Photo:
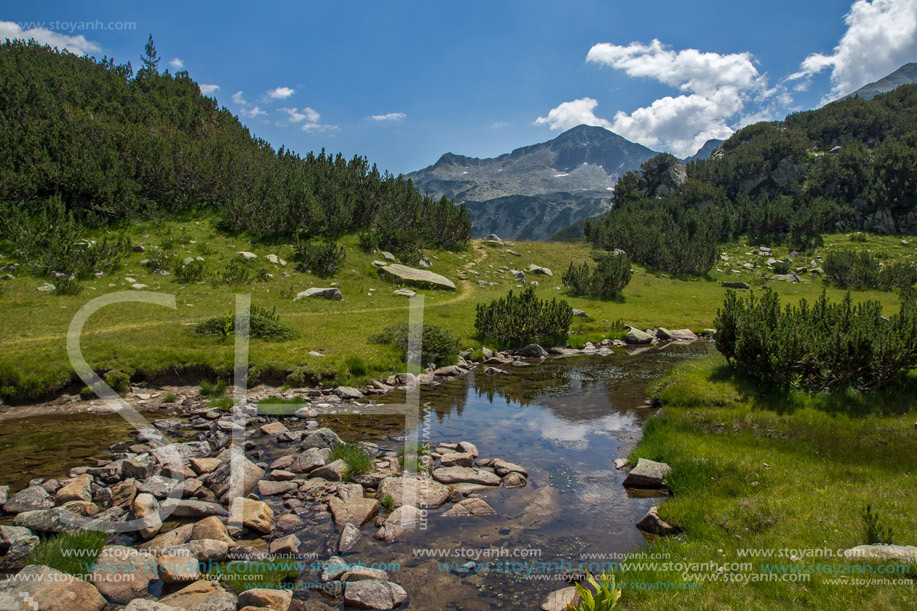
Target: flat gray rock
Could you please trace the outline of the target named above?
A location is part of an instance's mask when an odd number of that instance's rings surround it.
[[[407,285],[455,290],[455,284],[450,280],[443,276],[427,270],[412,268],[398,264],[392,264],[378,269],[378,273],[381,278]]]
[[[659,488],[665,485],[664,480],[666,475],[671,471],[671,467],[667,464],[640,458],[636,466],[629,472],[627,477],[623,483],[623,487],[644,488]]]
[[[299,301],[310,298],[321,298],[338,301],[342,301],[343,297],[340,291],[337,287],[329,287],[327,288],[311,288],[299,293],[294,299],[294,301]]]

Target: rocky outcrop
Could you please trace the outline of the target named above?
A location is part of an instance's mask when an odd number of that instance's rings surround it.
[[[330,287],[326,288],[311,288],[301,292],[294,298],[294,301],[300,301],[311,298],[321,298],[330,300],[341,301],[343,300],[342,294],[338,288],[334,287]]]

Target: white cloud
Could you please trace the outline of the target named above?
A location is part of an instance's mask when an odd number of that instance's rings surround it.
[[[213,84],[199,84],[199,89],[203,95],[210,95],[214,93],[221,88],[217,85]]]
[[[292,89],[287,87],[278,87],[274,89],[267,92],[267,96],[272,99],[286,99],[293,95],[296,92]]]
[[[83,35],[69,36],[43,28],[34,28],[23,30],[16,22],[0,21],[0,41],[20,39],[25,40],[33,39],[40,44],[47,45],[79,55],[85,55],[91,52],[100,52],[101,48],[98,43],[86,39]]]
[[[264,116],[268,113],[261,109],[257,105],[249,108],[244,108],[240,110],[240,114],[245,117],[252,118],[256,118],[260,116]]]
[[[800,80],[799,89],[806,89],[812,76],[827,69],[831,70],[832,91],[822,100],[825,102],[850,93],[868,83],[879,79],[894,71],[902,65],[917,58],[917,2],[909,0],[855,0],[844,18],[848,28],[830,55],[818,53],[812,54],[803,61],[798,72],[790,76],[787,80]]]
[[[176,57],[169,62],[169,64],[172,68],[176,70],[184,70],[185,66],[184,62],[180,58]]]
[[[654,39],[648,44],[635,42],[628,45],[602,43],[594,45],[587,54],[588,62],[624,71],[630,77],[652,79],[676,89],[681,95],[663,97],[630,113],[618,111],[611,120],[596,116],[597,100],[588,97],[562,103],[543,117],[538,117],[534,123],[548,125],[553,129],[567,129],[582,124],[605,127],[628,139],[658,150],[667,150],[681,157],[690,156],[710,138],[728,138],[733,132],[734,124],[741,121],[747,104],[764,105],[774,98],[785,99],[785,87],[768,88],[766,77],[759,72],[750,53],[721,54],[693,49],[675,50]]]
[[[400,112],[395,112],[379,115],[371,115],[369,118],[376,121],[400,121],[406,118],[408,116],[404,113]]]
[[[655,38],[649,45],[634,42],[626,46],[603,43],[594,45],[587,55],[587,61],[623,70],[631,77],[650,78],[679,89],[707,96],[711,95],[723,87],[730,86],[742,90],[764,87],[764,80],[755,67],[751,53],[721,54],[690,49],[679,51],[668,48]]]
[[[550,111],[546,117],[538,117],[534,123],[538,125],[548,125],[551,130],[566,130],[583,124],[611,129],[611,122],[598,117],[594,114],[594,110],[598,104],[597,100],[587,97],[563,103]]]
[[[310,107],[306,107],[300,110],[293,108],[280,108],[279,110],[288,113],[290,122],[299,123],[297,122],[305,121],[308,123],[317,123],[320,118],[320,114]]]
[[[243,91],[240,90],[234,93],[231,97],[232,101],[236,104],[245,106],[249,103],[243,98]]]

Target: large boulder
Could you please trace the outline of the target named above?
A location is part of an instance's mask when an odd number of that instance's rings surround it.
[[[526,270],[530,273],[544,275],[551,277],[554,275],[551,270],[547,268],[536,265],[532,262]]]
[[[13,520],[15,526],[27,528],[34,532],[48,533],[75,532],[81,529],[84,520],[62,507],[55,507],[50,509],[27,511],[17,514]]]
[[[849,559],[861,562],[865,560],[888,562],[899,562],[912,564],[917,563],[917,546],[888,545],[884,544],[875,544],[871,545],[859,545],[844,551],[844,556]]]
[[[195,500],[177,499],[166,499],[160,506],[160,513],[162,517],[168,517],[188,519],[200,519],[212,516],[224,516],[228,515],[227,510],[221,505],[217,503]]]
[[[141,493],[136,496],[132,505],[132,512],[135,518],[141,521],[141,526],[139,529],[139,533],[143,539],[150,539],[158,533],[162,526],[162,522],[160,518],[160,507],[158,502],[155,497],[147,493]]]
[[[103,548],[97,557],[92,574],[92,582],[101,593],[112,602],[123,605],[136,598],[147,596],[150,582],[158,579],[156,557],[148,553],[124,546],[112,545]]]
[[[628,344],[650,344],[653,340],[653,335],[652,335],[634,327],[629,327],[629,331],[623,340]]]
[[[229,519],[230,523],[241,523],[244,527],[252,529],[264,534],[270,533],[274,527],[274,513],[270,506],[263,502],[242,497],[238,497],[232,500]]]
[[[496,515],[496,511],[482,499],[475,497],[463,499],[443,514],[444,517],[466,517],[489,516]]]
[[[390,280],[398,284],[402,284],[415,286],[455,290],[456,286],[452,281],[443,276],[427,270],[417,269],[398,264],[392,264],[378,269],[378,274],[381,278]]]
[[[449,499],[451,492],[449,487],[435,481],[413,477],[391,476],[381,481],[377,489],[376,499],[382,501],[387,497],[391,497],[393,506],[398,507],[407,504],[423,508],[439,507]]]
[[[157,555],[166,549],[188,543],[192,535],[194,525],[186,524],[165,533],[160,534],[152,539],[143,543],[138,546],[140,550],[148,552],[152,554]]]
[[[72,501],[92,501],[92,495],[90,487],[93,482],[92,476],[88,474],[82,474],[57,490],[54,496],[54,502],[59,505]]]
[[[213,472],[201,479],[214,493],[219,499],[221,503],[227,504],[234,498],[249,494],[265,474],[265,470],[251,462],[240,448],[234,445],[226,455],[223,464]]]
[[[41,611],[99,611],[106,607],[107,603],[100,592],[94,585],[46,566],[38,565],[30,565],[11,578],[0,594],[0,609],[37,609]],[[23,605],[24,601],[28,601],[29,605]]]
[[[14,494],[7,502],[3,504],[3,511],[7,513],[17,513],[47,509],[49,509],[54,506],[54,500],[42,486],[30,486]]]
[[[363,579],[365,580],[347,582],[344,591],[344,597],[345,605],[362,609],[383,610],[389,610],[397,608],[407,600],[408,596],[405,590],[400,586],[392,582],[373,579]]]
[[[665,484],[665,476],[671,471],[671,467],[667,464],[646,459],[640,458],[636,466],[629,472],[627,478],[623,481],[623,486],[635,488],[662,488]]]
[[[347,468],[346,461],[339,459],[313,470],[309,475],[310,478],[319,478],[334,482],[339,482],[343,480],[344,474]]]
[[[237,601],[236,596],[228,592],[216,581],[201,580],[191,584],[176,592],[160,599],[160,603],[189,611],[237,611]]]
[[[658,508],[654,505],[647,513],[636,525],[640,530],[661,536],[666,536],[678,533],[679,529],[669,524],[661,519],[658,514]]]
[[[570,586],[552,592],[541,602],[540,611],[567,611],[570,606],[576,608],[580,601],[580,597],[575,586]]]
[[[328,504],[337,527],[341,531],[346,524],[353,524],[358,527],[363,525],[371,519],[379,512],[380,506],[379,502],[375,499],[360,497],[343,501],[336,497],[332,497]]]
[[[419,508],[409,505],[402,505],[390,513],[386,518],[382,526],[375,537],[390,543],[401,538],[406,531],[416,529],[426,521],[425,512]]]
[[[235,542],[230,536],[228,530],[223,522],[219,517],[211,516],[199,521],[192,526],[190,534],[190,541],[199,540],[214,540],[223,542],[231,546],[235,546]]]
[[[698,337],[694,332],[688,329],[669,330],[661,327],[656,330],[656,336],[660,339],[664,340],[683,341],[694,341],[698,339]]]
[[[544,348],[537,344],[529,344],[517,352],[517,355],[528,358],[539,358],[546,357],[548,354]]]
[[[247,607],[262,609],[269,609],[272,611],[288,611],[292,603],[292,591],[288,590],[270,589],[251,589],[244,592],[239,595],[238,603],[240,608]]]
[[[321,428],[308,435],[301,443],[301,449],[306,450],[313,448],[327,448],[331,449],[343,443],[339,436],[331,430],[327,428]]]
[[[294,298],[294,301],[299,301],[311,298],[322,298],[330,300],[342,301],[343,297],[340,291],[337,287],[328,287],[326,288],[311,288],[301,292]]]
[[[312,447],[295,457],[289,469],[295,473],[308,473],[327,464],[331,454],[331,449],[327,448]]]
[[[41,541],[27,528],[15,526],[0,526],[0,572],[15,572],[23,567],[26,559]]]

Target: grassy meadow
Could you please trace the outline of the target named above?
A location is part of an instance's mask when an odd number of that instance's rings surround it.
[[[379,279],[371,262],[381,255],[362,252],[354,235],[342,238],[348,254],[337,275],[323,279],[295,269],[290,244],[257,242],[217,230],[213,219],[137,223],[125,230],[134,244],[144,246],[146,253],[132,252],[114,272],[86,280],[81,294],[66,296],[37,290],[47,279],[16,270],[13,279],[0,281],[0,331],[4,349],[0,355],[0,392],[6,401],[32,400],[76,388],[66,353],[65,336],[73,315],[91,299],[110,292],[130,290],[133,283],[148,285],[145,290],[176,295],[177,310],[146,304],[120,304],[107,307],[88,320],[82,339],[83,354],[97,371],[121,370],[138,382],[169,372],[186,373],[189,380],[202,375],[229,374],[233,358],[233,342],[194,335],[192,325],[234,311],[236,294],[251,293],[252,304],[271,309],[301,333],[298,339],[280,342],[252,341],[249,361],[262,379],[282,383],[291,372],[313,375],[354,385],[404,368],[392,347],[370,343],[367,338],[386,326],[408,320],[408,299],[391,294],[396,286]],[[466,252],[427,251],[434,271],[455,281],[457,291],[425,290],[425,320],[451,330],[468,349],[481,346],[473,328],[475,306],[501,296],[520,285],[502,267],[525,270],[531,262],[553,270],[553,277],[529,274],[527,279],[539,281],[538,296],[561,298],[588,313],[589,319],[575,318],[569,343],[574,346],[609,336],[612,322],[619,321],[637,326],[702,329],[710,326],[723,298],[722,280],[742,280],[759,286],[769,274],[762,256],[742,243],[724,246],[726,257],[706,278],[674,278],[634,265],[635,274],[621,296],[609,301],[568,296],[560,280],[569,263],[590,260],[590,246],[583,243],[520,242],[504,246],[476,240]],[[140,263],[163,245],[172,245],[178,258],[203,257],[206,278],[183,285],[172,275],[159,275]],[[826,236],[826,248],[866,247],[903,259],[917,256],[916,246],[893,237],[869,237],[867,243],[851,242],[848,235]],[[824,286],[816,275],[803,275],[803,284],[771,283],[787,301],[817,298]],[[236,284],[216,283],[210,277],[224,270],[239,251],[253,251],[259,258],[242,264],[249,278]],[[294,303],[293,296],[311,287],[327,286],[338,282],[344,301],[314,299]],[[890,312],[898,306],[895,294],[870,291],[856,293],[856,299],[879,299]],[[286,266],[269,263],[268,253],[287,260]],[[781,259],[789,251],[775,247],[774,256]],[[829,288],[830,297],[840,298],[845,292]],[[16,260],[7,254],[0,261],[4,265]],[[755,263],[756,269],[746,270],[742,263]],[[483,287],[478,281],[497,282]],[[326,356],[309,355],[313,350]]]

